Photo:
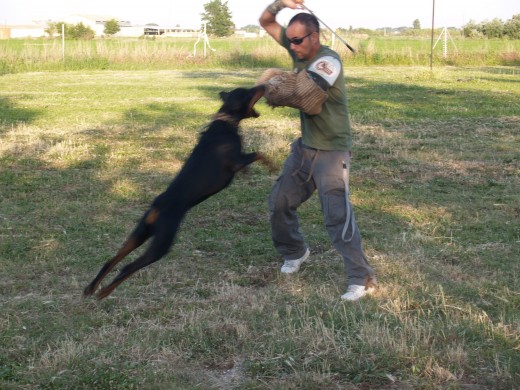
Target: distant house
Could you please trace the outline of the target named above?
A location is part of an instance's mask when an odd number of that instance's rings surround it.
[[[193,29],[187,28],[166,26],[162,26],[146,25],[141,35],[157,36],[164,37],[198,37],[200,30],[198,29]]]
[[[31,24],[29,25],[0,25],[0,39],[21,38],[37,38],[45,36],[45,31],[46,25],[38,24]]]
[[[259,34],[254,32],[248,32],[244,30],[235,30],[234,34],[236,37],[245,38],[255,38],[259,36]]]

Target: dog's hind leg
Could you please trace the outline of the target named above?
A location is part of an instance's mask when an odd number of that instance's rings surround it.
[[[168,222],[167,224],[163,223],[162,226],[156,226],[156,232],[152,241],[149,247],[141,256],[131,263],[125,266],[109,285],[101,289],[96,295],[98,299],[102,299],[109,295],[116,287],[136,272],[141,269],[157,261],[167,253],[172,244],[181,221],[181,217],[177,220]]]
[[[152,229],[148,219],[149,219],[150,214],[153,214],[153,209],[148,211],[123,245],[112,259],[105,263],[97,275],[89,285],[84,290],[84,296],[89,296],[93,294],[105,276],[125,257],[134,250],[142,245],[152,234]]]

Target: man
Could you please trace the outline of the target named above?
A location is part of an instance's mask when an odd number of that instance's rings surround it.
[[[310,114],[300,111],[302,137],[296,140],[291,146],[291,152],[285,163],[281,174],[273,187],[269,199],[270,219],[274,246],[285,260],[280,272],[287,274],[298,272],[302,263],[308,259],[310,251],[299,229],[297,208],[318,189],[327,230],[334,246],[343,258],[348,278],[347,292],[340,297],[348,301],[356,301],[371,291],[376,284],[375,273],[368,263],[362,248],[360,232],[357,227],[349,200],[348,185],[352,138],[347,105],[345,81],[339,54],[320,43],[319,21],[312,14],[300,13],[293,17],[285,29],[276,20],[277,13],[286,6],[293,9],[302,8],[304,0],[276,0],[260,15],[259,24],[281,45],[286,48],[293,61],[295,72],[307,71],[316,83],[316,87],[325,90],[328,96],[316,114]]]

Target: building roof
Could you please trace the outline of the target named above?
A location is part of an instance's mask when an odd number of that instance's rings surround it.
[[[118,19],[112,16],[108,15],[88,14],[83,14],[77,13],[79,14],[72,14],[68,15],[64,18],[63,19],[71,17],[80,17],[93,21],[105,21],[112,20],[112,19],[119,20]]]

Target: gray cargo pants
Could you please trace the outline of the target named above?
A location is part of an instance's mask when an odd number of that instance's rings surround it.
[[[302,203],[309,199],[317,188],[325,221],[325,225],[334,246],[343,258],[349,284],[364,285],[374,276],[374,271],[370,266],[362,249],[361,236],[356,223],[348,197],[348,177],[350,161],[350,151],[328,151],[312,149],[305,146],[300,138],[291,144],[291,152],[285,163],[281,174],[273,186],[269,199],[270,218],[273,242],[276,249],[286,260],[293,260],[302,257],[307,249],[307,245],[299,228],[297,209]]]

